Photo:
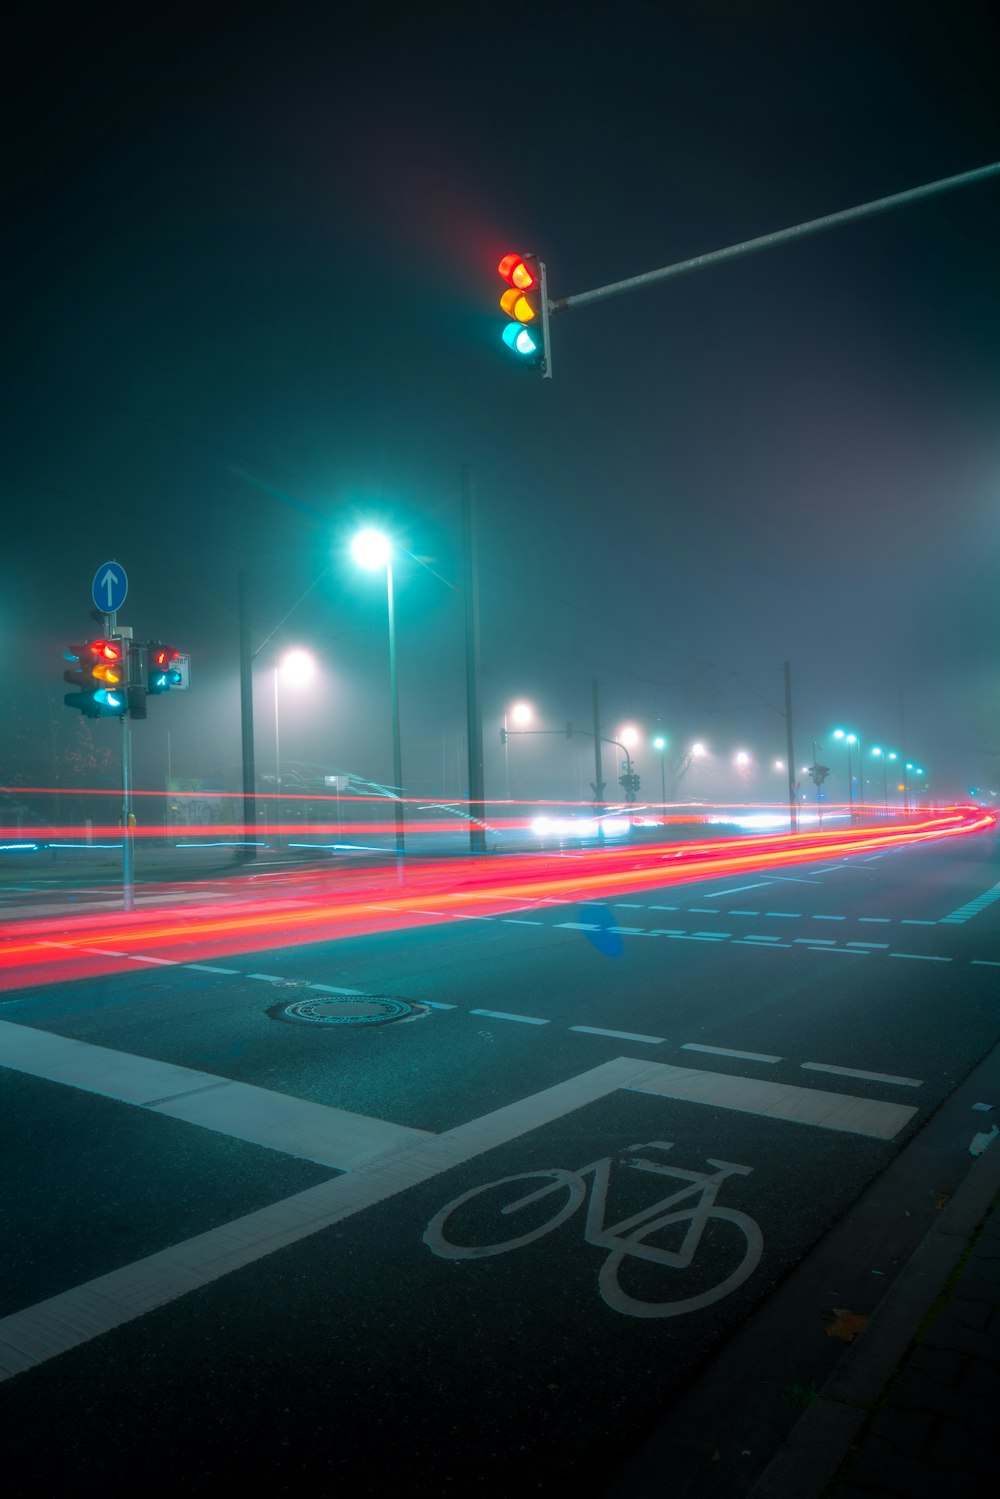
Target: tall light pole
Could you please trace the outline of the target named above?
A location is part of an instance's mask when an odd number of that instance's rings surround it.
[[[396,793],[395,808],[395,845],[398,856],[404,852],[404,821],[398,690],[392,561],[393,547],[391,541],[381,531],[367,526],[356,534],[351,544],[352,556],[358,565],[369,571],[377,571],[384,567],[386,572],[390,687],[392,723],[393,782]]]
[[[276,660],[274,668],[274,722],[277,812],[278,832],[276,836],[276,846],[282,846],[283,802],[280,753],[279,704],[279,675],[283,677],[292,685],[304,685],[313,677],[316,663],[310,654],[298,647],[287,653],[280,662]]]
[[[659,752],[661,771],[661,785],[662,819],[664,826],[666,822],[665,771],[665,761],[666,739],[662,736],[657,736],[653,741],[653,747]]]
[[[859,767],[860,765],[860,739],[856,734],[846,732],[842,729],[836,729],[833,733],[833,738],[845,741],[847,747],[849,790],[849,812],[853,817],[854,804],[851,747],[856,742],[859,746]]]
[[[533,721],[534,717],[533,706],[525,701],[521,700],[513,704],[509,710],[510,722],[518,728],[522,729]],[[511,795],[508,738],[508,711],[505,707],[504,713],[503,732],[505,771],[506,800],[510,803]]]

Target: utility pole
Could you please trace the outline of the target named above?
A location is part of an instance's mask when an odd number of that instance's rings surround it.
[[[795,767],[793,741],[791,681],[791,670],[790,663],[786,661],[784,667],[786,736],[790,830],[791,834],[797,833],[797,810],[795,786]]]
[[[466,687],[470,852],[481,853],[486,849],[484,821],[485,811],[482,715],[480,703],[480,648],[477,547],[473,469],[464,463],[461,469],[465,614]]]
[[[253,652],[248,613],[248,586],[246,573],[240,570],[238,599],[240,642],[240,682],[243,812],[243,857],[249,859],[256,857],[256,800],[253,722],[252,673]]]
[[[595,779],[592,785],[595,807],[603,804],[605,784],[603,780],[601,748],[599,696],[599,686],[598,679],[594,676],[592,684],[593,729],[595,768]]]

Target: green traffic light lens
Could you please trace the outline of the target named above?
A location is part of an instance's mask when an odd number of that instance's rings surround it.
[[[540,342],[528,328],[516,323],[511,323],[503,330],[502,337],[504,342],[514,352],[523,357],[538,355],[541,347]]]

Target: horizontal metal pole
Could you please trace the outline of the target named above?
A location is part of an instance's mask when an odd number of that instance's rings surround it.
[[[559,312],[617,295],[745,254],[770,248],[787,241],[799,238],[960,187],[972,184],[1000,174],[999,162],[830,214],[780,231],[774,232],[586,292],[550,302],[550,313]]]

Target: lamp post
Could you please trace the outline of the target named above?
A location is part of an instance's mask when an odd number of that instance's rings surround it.
[[[849,812],[853,816],[854,806],[851,746],[855,744],[859,745],[859,770],[861,764],[860,737],[852,732],[846,732],[842,729],[836,729],[833,734],[833,738],[845,741],[847,747],[849,791]],[[859,803],[862,798],[859,787]]]
[[[277,822],[276,846],[280,847],[282,842],[283,804],[280,751],[279,675],[292,685],[303,685],[311,679],[315,670],[315,661],[309,653],[296,647],[287,653],[280,662],[276,660],[274,668],[274,720]]]
[[[881,747],[876,745],[872,747],[870,752],[873,756],[880,757],[883,771],[883,803],[885,811],[888,812],[887,764],[889,758],[895,758],[895,755],[883,751]]]
[[[392,723],[393,778],[396,795],[395,806],[395,844],[397,855],[404,853],[404,823],[398,690],[392,561],[393,549],[391,541],[378,529],[367,527],[356,533],[351,544],[352,556],[358,565],[369,571],[377,571],[384,567],[386,575],[390,688]]]
[[[653,746],[660,754],[661,782],[662,823],[666,825],[665,768],[665,752],[668,741],[661,735],[653,739]]]
[[[533,706],[525,701],[518,701],[512,705],[509,711],[510,722],[518,728],[522,729],[533,721],[534,717]],[[508,738],[509,731],[508,724],[508,711],[505,707],[504,714],[503,733],[505,772],[506,801],[510,803],[511,795]]]

